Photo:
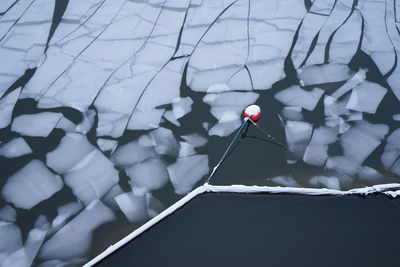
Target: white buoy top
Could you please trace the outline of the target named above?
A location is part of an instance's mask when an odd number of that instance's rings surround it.
[[[261,113],[261,110],[259,106],[257,105],[251,105],[247,107],[244,112],[244,116],[245,118],[249,117],[252,121],[256,122],[260,117]]]

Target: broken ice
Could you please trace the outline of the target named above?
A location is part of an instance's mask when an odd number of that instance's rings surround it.
[[[44,163],[38,160],[32,160],[20,170],[8,178],[6,183],[2,190],[2,197],[8,202],[12,202],[17,208],[29,209],[36,205],[40,202],[50,197],[64,186],[60,177],[52,173],[44,164]]]

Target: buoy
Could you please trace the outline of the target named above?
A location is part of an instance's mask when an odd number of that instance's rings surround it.
[[[260,119],[261,112],[260,107],[257,105],[251,105],[247,107],[244,112],[244,117],[247,118],[247,117],[251,119],[254,122],[258,121],[259,117]]]

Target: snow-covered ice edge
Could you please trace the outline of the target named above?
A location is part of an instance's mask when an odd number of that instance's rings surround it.
[[[346,191],[322,188],[307,188],[287,187],[255,186],[239,185],[221,186],[205,184],[196,188],[174,204],[150,220],[116,243],[112,245],[100,254],[84,265],[84,267],[94,266],[94,265],[126,244],[145,231],[182,207],[187,203],[197,196],[207,192],[220,193],[224,192],[235,193],[245,193],[249,194],[258,193],[269,193],[309,195],[318,195],[322,196],[327,195],[341,196],[346,195],[359,195],[363,196],[374,193],[382,193],[390,197],[395,198],[400,196],[400,183],[391,183],[389,184],[381,184],[368,187],[353,189]]]

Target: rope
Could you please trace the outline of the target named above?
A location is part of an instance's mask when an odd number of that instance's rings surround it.
[[[245,118],[242,123],[241,127],[240,127],[235,136],[228,147],[225,151],[224,153],[217,164],[213,169],[213,170],[210,175],[207,179],[205,184],[208,184],[210,180],[213,176],[221,164],[224,160],[232,146],[236,140],[240,133],[243,129],[246,124],[247,126],[248,118]]]
[[[277,140],[269,134],[264,130],[257,124],[252,120],[249,117],[250,122],[266,136],[269,140],[265,140],[267,141],[276,144],[280,146],[286,151],[295,155],[301,158],[302,160],[303,156],[304,155],[302,155],[290,150],[289,149],[288,147]]]

